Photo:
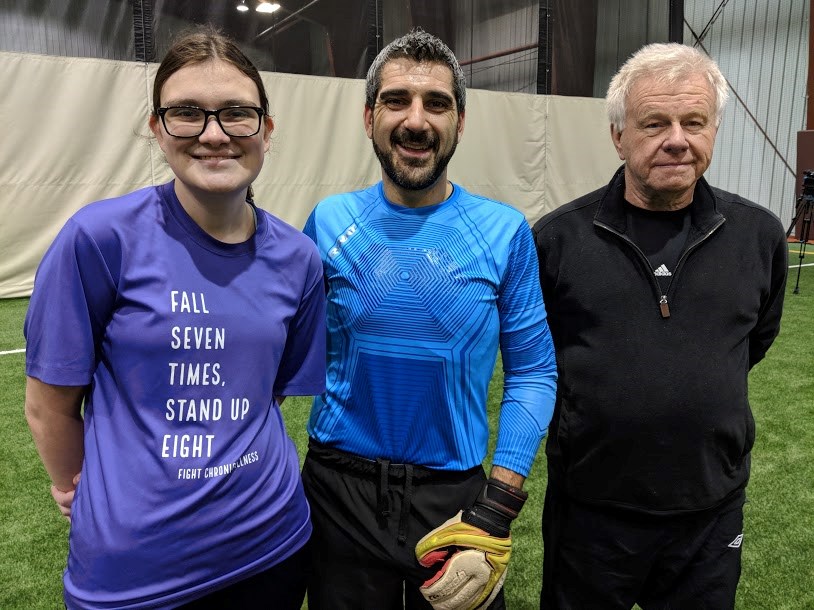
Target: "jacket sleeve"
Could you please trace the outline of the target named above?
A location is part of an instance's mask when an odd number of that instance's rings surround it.
[[[771,345],[779,332],[788,270],[788,247],[782,227],[778,221],[777,226],[778,234],[773,242],[773,249],[771,255],[769,291],[762,304],[757,323],[749,336],[749,365],[750,369],[762,360]]]

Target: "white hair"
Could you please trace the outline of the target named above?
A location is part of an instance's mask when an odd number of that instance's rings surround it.
[[[700,75],[706,78],[710,84],[715,95],[715,124],[719,126],[729,93],[726,80],[714,60],[695,48],[676,43],[655,43],[644,46],[629,58],[611,80],[606,97],[606,108],[609,121],[618,132],[622,131],[625,122],[626,108],[626,99],[634,84],[641,78],[648,77],[667,84],[674,84],[684,80],[693,75]]]

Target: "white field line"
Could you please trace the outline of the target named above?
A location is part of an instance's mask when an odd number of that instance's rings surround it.
[[[789,265],[789,269],[797,268],[798,266],[805,267],[809,267],[814,266],[814,263],[808,263],[800,265],[798,264]]]
[[[26,351],[25,348],[21,348],[23,349],[17,349],[4,351],[0,351],[0,356],[20,353],[24,353]]]

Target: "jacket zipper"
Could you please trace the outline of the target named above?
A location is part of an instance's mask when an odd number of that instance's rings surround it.
[[[618,237],[631,246],[645,264],[650,271],[650,276],[651,284],[654,288],[658,299],[658,304],[661,316],[665,319],[671,317],[667,295],[672,284],[676,280],[684,260],[688,254],[706,240],[726,221],[722,218],[700,238],[689,245],[683,252],[678,261],[670,283],[662,295],[660,286],[655,278],[655,273],[647,258],[641,250],[630,238],[607,225],[599,221],[593,221],[596,225],[607,230]]]

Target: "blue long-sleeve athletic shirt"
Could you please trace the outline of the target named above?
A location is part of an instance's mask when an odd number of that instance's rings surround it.
[[[522,214],[510,206],[471,194],[455,184],[453,194],[441,204],[413,209],[387,202],[381,183],[364,190],[332,196],[318,204],[303,229],[316,243],[323,262],[328,294],[328,365],[326,393],[315,398],[307,430],[319,442],[357,455],[450,470],[465,470],[480,464],[486,455],[489,435],[486,407],[488,388],[500,346],[503,360],[504,380],[497,446],[492,463],[527,476],[552,415],[556,384],[556,364],[539,283],[537,260],[531,232]]]

